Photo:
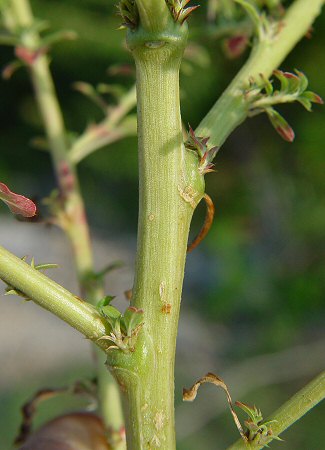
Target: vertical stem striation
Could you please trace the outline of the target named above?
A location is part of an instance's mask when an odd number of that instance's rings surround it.
[[[180,27],[174,24],[169,33],[154,36],[141,30],[129,35],[128,44],[136,61],[137,79],[140,194],[136,274],[131,305],[144,310],[144,327],[138,340],[135,352],[127,355],[115,350],[109,354],[108,361],[125,394],[125,410],[127,421],[127,444],[129,450],[163,448],[175,450],[174,411],[174,362],[177,330],[189,227],[194,209],[204,194],[204,181],[198,170],[198,160],[195,154],[185,149],[183,142],[179,97],[179,67],[187,35],[186,26]]]

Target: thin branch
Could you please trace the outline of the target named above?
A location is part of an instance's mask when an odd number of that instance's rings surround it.
[[[249,58],[232,82],[201,122],[195,131],[196,136],[210,137],[209,143],[213,146],[221,146],[234,129],[246,119],[248,113],[248,109],[243,94],[243,89],[247,84],[251,77],[256,78],[262,73],[265,77],[269,77],[273,70],[276,69],[295,46],[306,34],[316,18],[320,13],[325,0],[296,0],[288,10],[286,14],[279,24],[279,28],[277,34],[269,39],[264,39],[258,42],[254,47]]]
[[[269,417],[265,421],[275,421],[272,424],[272,435],[270,435],[268,440],[262,445],[254,445],[254,449],[260,449],[265,447],[265,445],[272,441],[274,437],[278,436],[302,417],[315,406],[325,398],[325,371],[318,376],[293,396]],[[238,450],[247,448],[246,444],[241,440],[238,440],[235,444],[229,447],[228,450]]]
[[[133,109],[136,104],[136,90],[134,85],[120,100],[117,106],[115,106],[106,118],[101,122],[88,128],[76,141],[73,145],[69,153],[69,158],[74,164],[78,164],[83,159],[87,156],[100,148],[117,141],[127,136],[136,135],[136,123],[132,124],[123,124],[123,120],[129,111]]]
[[[40,306],[56,315],[104,350],[107,346],[103,340],[97,340],[108,333],[108,329],[107,324],[96,308],[74,295],[58,284],[22,260],[12,254],[4,248],[0,246],[0,278],[6,283],[21,292]]]
[[[297,380],[310,378],[323,369],[323,361],[322,356],[324,352],[325,339],[303,345],[299,345],[274,353],[255,356],[244,360],[235,364],[222,372],[222,376],[232,388],[233,395],[237,400],[241,399],[248,394],[261,388],[276,384],[287,383]],[[177,409],[178,432],[178,436],[180,440],[190,439],[190,437],[201,430],[224,412],[225,406],[220,402],[213,404],[209,398],[202,398],[200,412],[195,415],[195,420],[193,420],[193,412],[184,404],[180,404]],[[190,427],[187,425],[191,423]]]

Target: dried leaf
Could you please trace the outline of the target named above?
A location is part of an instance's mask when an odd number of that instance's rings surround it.
[[[188,245],[187,249],[187,253],[191,252],[193,249],[197,247],[206,236],[208,233],[212,225],[213,220],[215,211],[215,208],[212,200],[209,195],[208,196],[205,192],[203,199],[204,198],[206,205],[206,213],[205,220],[203,226],[193,241]],[[208,171],[210,170],[206,170],[206,172]]]
[[[234,410],[231,397],[227,386],[223,380],[215,374],[211,373],[207,373],[206,375],[201,378],[189,389],[183,388],[183,401],[194,401],[196,397],[199,387],[204,383],[211,383],[222,388],[226,392],[228,404],[235,423],[240,434],[243,440],[247,443],[247,438],[244,433],[243,429],[236,413]]]

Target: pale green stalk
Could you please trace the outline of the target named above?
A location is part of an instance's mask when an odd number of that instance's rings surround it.
[[[82,333],[85,337],[91,340],[98,346],[105,349],[107,346],[104,341],[98,339],[107,334],[109,330],[105,321],[95,307],[77,297],[39,271],[35,269],[0,246],[0,278],[10,286],[24,294],[24,296],[31,299],[36,303],[54,314]],[[35,325],[36,334],[37,336],[37,325]]]
[[[127,422],[127,436],[128,450],[163,448],[170,450],[175,450],[174,411],[174,356],[189,225],[194,209],[204,194],[204,181],[198,170],[198,156],[184,148],[179,103],[178,73],[181,59],[186,40],[186,25],[173,24],[162,0],[137,0],[140,16],[140,25],[137,30],[128,33],[128,45],[133,54],[137,69],[138,122],[139,142],[140,198],[136,275],[131,304],[144,310],[144,324],[139,336],[134,352],[126,353],[116,349],[108,351],[108,363],[121,386]],[[318,13],[323,2],[319,0],[297,0],[285,16],[285,26],[272,41],[261,41],[255,48],[249,60],[240,73],[198,128],[198,135],[211,136],[211,144],[221,145],[229,134],[248,115],[242,99],[242,89],[250,76],[263,72],[267,75],[277,66],[306,31]]]
[[[146,14],[140,14],[140,24],[138,30],[128,32],[128,45],[135,59],[137,72],[140,198],[137,260],[132,305],[144,310],[145,323],[134,353],[126,355],[114,350],[110,352],[108,362],[118,380],[124,394],[128,449],[158,448],[175,449],[173,394],[174,354],[189,225],[194,208],[204,192],[204,183],[198,172],[198,159],[190,152],[183,148],[179,107],[178,70],[185,39],[185,28],[176,24],[156,33],[156,27],[147,21],[150,11],[148,1]],[[305,32],[304,23],[311,24],[320,7],[319,3],[307,21],[300,20],[299,24],[304,30],[294,31],[293,25],[303,14],[300,10],[308,7],[306,1],[297,0],[298,7],[292,7],[286,17],[290,26],[282,35],[284,40],[276,44],[263,41],[256,47],[248,63],[218,105],[220,116],[217,122],[213,111],[210,116],[209,128],[207,134],[199,128],[197,135],[212,136],[212,144],[220,144],[234,127],[246,117],[247,112],[242,100],[242,89],[250,74],[258,74],[263,68],[268,73],[273,70]],[[280,52],[280,56],[270,55],[270,51]]]
[[[199,136],[210,137],[209,143],[212,146],[221,146],[234,129],[244,121],[248,114],[248,107],[243,95],[243,89],[248,86],[249,79],[253,76],[258,82],[260,73],[268,78],[272,73],[281,63],[299,41],[305,36],[315,19],[320,13],[324,0],[296,0],[288,10],[281,22],[278,32],[274,35],[267,35],[255,44],[250,56],[245,64],[234,79],[196,129],[196,134]]]
[[[144,325],[134,353],[127,355],[115,350],[108,354],[108,363],[115,374],[124,394],[128,450],[163,448],[170,450],[175,449],[174,408],[174,363],[176,339],[189,226],[194,209],[204,194],[204,181],[198,170],[198,160],[195,154],[185,149],[183,143],[179,96],[179,68],[187,35],[187,26],[173,25],[162,33],[147,33],[142,29],[128,34],[128,45],[135,59],[137,75],[140,197],[136,274],[131,305],[144,310]]]
[[[302,417],[315,406],[325,398],[325,372],[322,373],[305,386],[285,403],[269,417],[265,421],[275,421],[270,426],[272,430],[272,434],[265,444],[261,445],[246,444],[242,439],[240,439],[234,444],[227,450],[238,450],[250,448],[259,449],[263,448],[272,441],[273,437],[271,436],[278,436]]]
[[[72,246],[81,293],[88,301],[95,303],[104,296],[102,282],[96,282],[88,277],[93,273],[93,257],[88,224],[84,205],[79,186],[79,181],[74,165],[70,160],[68,154],[68,146],[62,114],[49,68],[49,61],[46,54],[40,54],[28,66],[36,98],[48,140],[51,155],[59,186],[61,199],[64,201],[56,219],[69,238]],[[21,36],[21,47],[32,52],[38,51],[41,47],[41,39],[34,26],[34,18],[28,0],[10,0],[4,10],[4,17],[7,26],[13,33],[21,28],[25,29]],[[116,384],[111,375],[100,370],[99,381],[100,390],[102,395],[100,402],[108,415],[103,418],[107,426],[118,431],[124,424],[121,406],[116,393],[112,400],[107,393],[117,389]],[[102,353],[98,353],[98,365],[104,365],[106,359]]]

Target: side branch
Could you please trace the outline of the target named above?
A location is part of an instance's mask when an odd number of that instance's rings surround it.
[[[275,421],[272,424],[272,435],[270,435],[270,439],[262,445],[257,445],[253,448],[260,449],[273,440],[273,436],[277,436],[288,428],[307,413],[310,410],[325,398],[325,371],[324,371],[298,392],[290,399],[285,403],[266,420],[269,421]],[[230,450],[238,450],[247,448],[245,442],[241,439],[227,449]]]
[[[201,122],[194,133],[199,136],[210,137],[209,143],[213,146],[221,146],[234,129],[246,119],[248,113],[248,109],[243,94],[243,88],[247,86],[250,78],[257,78],[261,73],[267,78],[271,75],[272,71],[276,69],[295,46],[306,34],[316,18],[320,13],[325,0],[296,0],[288,10],[285,16],[279,24],[279,30],[275,36],[260,40],[253,48],[250,57],[229,86]]]
[[[97,340],[101,337],[108,334],[107,325],[98,311],[91,305],[77,297],[49,278],[9,252],[0,245],[0,279],[14,288],[22,292],[40,306],[56,315],[104,350],[107,346],[103,340]]]

